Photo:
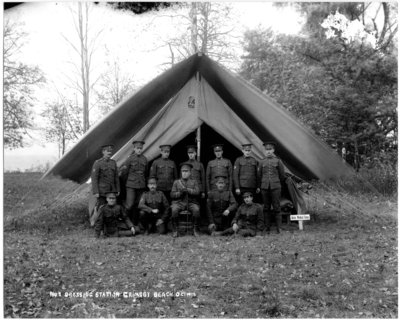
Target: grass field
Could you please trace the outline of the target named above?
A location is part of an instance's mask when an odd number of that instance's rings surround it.
[[[315,220],[305,223],[305,231],[299,231],[295,225],[285,225],[282,233],[249,238],[231,237],[181,237],[174,240],[171,235],[108,239],[95,239],[88,222],[87,209],[88,187],[55,179],[39,181],[40,174],[30,173],[4,175],[4,305],[5,317],[31,318],[96,318],[100,317],[137,318],[179,317],[240,318],[398,318],[397,198],[341,195],[340,200],[334,191],[314,189],[307,202]]]

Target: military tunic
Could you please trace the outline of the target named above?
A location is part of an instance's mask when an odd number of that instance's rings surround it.
[[[274,155],[270,156],[272,157],[267,157],[260,161],[258,168],[258,181],[261,185],[261,189],[266,189],[270,188],[273,189],[277,188],[281,188],[281,182],[283,182],[285,176],[284,171],[284,167],[282,161]]]
[[[246,204],[242,204],[238,209],[236,213],[235,217],[232,222],[232,225],[236,223],[238,225],[239,229],[238,233],[242,234],[244,236],[255,236],[257,231],[262,231],[264,227],[264,219],[262,207],[261,205],[256,203],[249,204],[251,205]]]
[[[144,189],[146,186],[146,176],[148,168],[148,162],[146,157],[142,155],[131,154],[128,158],[124,163],[121,168],[122,169],[127,171],[127,178],[126,187],[130,188],[139,189]]]
[[[96,160],[93,166],[91,177],[93,194],[99,194],[99,196],[105,197],[107,193],[111,192],[116,193],[120,193],[120,186],[119,182],[117,165],[115,161],[111,159],[108,159],[103,157],[102,159]]]
[[[99,209],[100,213],[95,223],[95,231],[96,237],[99,237],[102,230],[104,232],[104,236],[109,237],[128,236],[133,235],[129,229],[133,227],[132,223],[126,215],[125,211],[123,207],[119,205],[110,206],[106,204]]]
[[[167,230],[166,226],[167,226],[168,215],[169,205],[168,201],[166,197],[162,191],[149,191],[142,194],[138,207],[140,211],[140,220],[145,230],[151,230],[152,227],[157,227],[158,232],[161,234],[165,234]],[[160,219],[164,222],[162,224],[156,225],[158,219]],[[153,213],[152,210],[157,209],[160,211],[157,213]]]
[[[191,175],[190,178],[196,180],[196,183],[197,181],[201,193],[205,193],[205,174],[204,167],[202,163],[196,160],[192,160],[190,159],[186,162],[189,163],[193,166],[191,171]]]
[[[234,189],[245,189],[250,190],[253,194],[259,185],[258,180],[258,172],[257,174],[258,166],[258,162],[255,158],[250,156],[246,157],[243,156],[236,159],[234,166],[233,175]]]
[[[120,169],[127,172],[126,189],[126,195],[125,206],[127,210],[129,216],[134,224],[138,224],[139,216],[134,205],[138,203],[141,195],[145,189],[146,185],[146,179],[148,167],[148,162],[146,157],[142,155],[131,154]]]
[[[209,161],[206,171],[206,177],[207,191],[216,190],[216,177],[223,176],[227,177],[226,190],[232,190],[232,165],[229,159],[222,158],[220,159],[216,159]]]
[[[138,208],[142,211],[146,212],[147,213],[151,213],[152,209],[158,209],[159,213],[156,215],[156,219],[161,219],[165,222],[167,220],[168,216],[168,212],[169,204],[166,197],[162,191],[157,191],[153,192],[150,191],[143,193],[141,199],[140,199]]]
[[[237,208],[237,203],[233,194],[231,191],[217,191],[212,191],[208,194],[207,205],[207,212],[208,216],[209,224],[215,224],[218,230],[223,230],[229,228],[231,219],[233,215],[233,213]],[[230,214],[228,216],[224,216],[223,213],[225,210],[229,210]]]
[[[170,159],[166,159],[162,158],[155,159],[150,169],[149,177],[157,177],[157,189],[164,192],[170,192],[172,188],[174,181],[178,178],[177,169],[175,163]]]

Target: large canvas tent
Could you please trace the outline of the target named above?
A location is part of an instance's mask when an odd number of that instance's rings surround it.
[[[219,142],[217,137],[221,137],[236,149],[239,155],[242,142],[254,143],[253,150],[256,157],[263,158],[262,141],[273,140],[278,143],[277,153],[290,171],[297,176],[304,179],[327,179],[352,173],[352,169],[328,146],[308,130],[280,105],[239,76],[226,69],[206,56],[195,54],[166,71],[119,104],[100,122],[91,128],[44,176],[55,175],[81,183],[87,181],[90,176],[92,166],[95,160],[101,157],[99,146],[108,143],[114,143],[116,152],[113,157],[119,166],[129,155],[133,149],[131,142],[137,139],[145,141],[143,153],[150,161],[159,155],[158,146],[163,143],[174,145],[180,144],[200,127],[208,131],[212,130],[216,135],[205,137],[206,142],[201,142],[203,151],[204,145]]]

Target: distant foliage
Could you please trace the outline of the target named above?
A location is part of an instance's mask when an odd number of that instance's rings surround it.
[[[3,119],[4,139],[4,145],[8,148],[14,148],[23,147],[25,143],[24,138],[29,133],[28,131],[33,128],[33,117],[32,109],[34,102],[34,87],[46,81],[40,69],[36,66],[30,66],[19,61],[19,57],[20,51],[24,44],[25,33],[20,30],[21,26],[11,22],[10,20],[5,20],[3,30],[4,34],[3,43],[3,109],[4,115]]]
[[[256,86],[279,102],[287,109],[292,112],[320,137],[333,147],[351,164],[357,169],[370,158],[383,153],[393,153],[397,151],[397,102],[398,98],[397,69],[397,44],[392,38],[397,32],[397,22],[394,10],[387,6],[383,6],[385,24],[381,32],[371,31],[367,23],[362,24],[363,4],[337,4],[333,5],[312,3],[314,4],[301,4],[301,9],[308,17],[306,26],[301,36],[291,36],[275,34],[270,30],[252,30],[245,33],[244,44],[245,53],[241,70],[241,74]]]

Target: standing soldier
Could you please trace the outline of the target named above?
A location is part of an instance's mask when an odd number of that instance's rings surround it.
[[[187,163],[191,164],[193,166],[191,172],[191,178],[197,181],[200,190],[201,196],[201,198],[205,198],[205,173],[203,164],[199,161],[196,160],[197,153],[196,150],[196,146],[192,145],[188,145],[190,146],[187,146],[187,151],[189,159],[188,159]]]
[[[281,220],[282,220],[280,208],[281,188],[285,180],[284,167],[282,161],[274,154],[275,150],[275,142],[265,142],[264,144],[266,157],[260,163],[258,169],[258,179],[261,186],[261,192],[266,213],[265,221],[267,233],[270,231],[271,217],[273,214],[275,217],[277,232],[280,233]],[[271,209],[271,204],[272,206],[272,212]]]
[[[148,168],[148,162],[146,157],[142,155],[143,145],[146,143],[142,141],[133,141],[134,151],[123,164],[121,167],[121,171],[127,173],[126,190],[126,196],[125,205],[127,213],[134,225],[138,225],[138,214],[135,207],[138,203],[140,198],[146,187],[146,176]]]
[[[257,168],[258,170],[258,161],[254,157],[250,156],[252,144],[248,143],[242,145],[243,156],[237,158],[234,165],[233,176],[234,186],[236,195],[243,195],[244,192],[250,192],[254,195],[260,192],[258,181]]]
[[[233,218],[234,212],[237,207],[237,203],[234,196],[232,192],[225,189],[225,182],[226,176],[218,176],[216,181],[217,189],[212,191],[208,194],[207,205],[207,211],[209,224],[208,228],[212,236],[222,235],[223,231],[230,228],[231,222]]]
[[[192,213],[194,220],[194,235],[198,236],[199,231],[200,219],[200,211],[199,207],[198,196],[200,193],[198,185],[196,181],[190,178],[191,173],[192,165],[188,163],[181,163],[181,178],[175,181],[172,188],[171,195],[172,201],[171,210],[172,214],[171,217],[173,233],[173,237],[177,237],[178,216],[181,211],[188,209]]]
[[[157,180],[157,190],[162,191],[167,198],[169,203],[171,200],[170,195],[173,183],[178,178],[177,169],[175,163],[169,158],[171,147],[171,145],[164,144],[159,146],[161,154],[161,158],[155,159],[150,169],[149,177],[155,177]]]
[[[206,175],[207,191],[209,192],[212,190],[216,189],[216,176],[223,176],[227,177],[227,183],[226,189],[231,191],[232,187],[232,165],[230,160],[222,158],[223,150],[223,144],[216,144],[212,146],[216,157],[214,160],[209,161],[207,166]]]
[[[120,188],[117,165],[115,161],[111,159],[111,157],[113,150],[113,145],[109,144],[101,146],[102,150],[103,157],[95,161],[92,171],[91,177],[93,194],[97,197],[97,201],[96,206],[98,208],[102,205],[106,204],[106,194],[110,192],[118,194],[120,193]]]

